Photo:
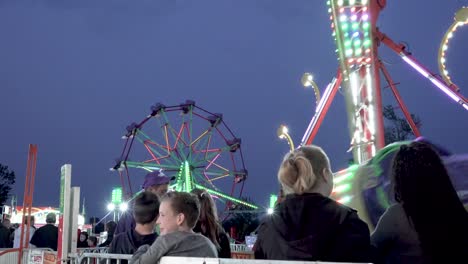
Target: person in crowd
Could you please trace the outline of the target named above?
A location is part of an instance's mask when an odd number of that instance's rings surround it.
[[[10,236],[9,241],[8,248],[12,248],[13,246],[14,237],[15,227],[11,224],[11,220],[9,219],[4,219],[2,222],[3,225],[9,230]]]
[[[282,186],[285,196],[284,200],[275,207],[274,213],[266,217],[259,228],[254,254],[256,259],[298,260],[342,262],[369,262],[371,248],[368,225],[359,218],[356,211],[329,198],[333,188],[333,177],[328,157],[320,147],[310,145],[299,147],[299,148],[285,155],[278,172],[278,179]]]
[[[87,241],[89,236],[87,232],[85,231],[83,232],[81,232],[79,236],[78,243],[77,247],[80,248],[86,248],[88,247],[88,243]]]
[[[4,219],[2,223],[3,223],[3,225],[9,229],[10,233],[10,242],[8,247],[11,248],[13,247],[14,234],[15,228],[11,223],[11,220],[9,219]]]
[[[178,192],[169,192],[162,197],[161,203],[159,209],[159,215],[157,223],[160,227],[160,235],[151,246],[145,245],[139,248],[132,258],[130,263],[135,264],[149,264],[158,263],[163,256],[177,256],[217,258],[217,249],[210,240],[203,235],[194,233],[193,229],[198,220],[200,213],[200,206],[197,197],[190,193]]]
[[[97,246],[99,247],[108,247],[111,243],[114,237],[115,230],[117,225],[116,222],[112,221],[110,221],[105,225],[105,229],[107,233],[107,237],[105,241],[101,244]]]
[[[36,229],[34,226],[34,216],[29,216],[31,217],[25,216],[24,215],[23,220],[26,225],[28,222],[28,217],[30,222],[29,231],[29,241],[32,236],[33,236]],[[21,237],[21,225],[15,230],[14,235],[14,248],[18,248],[20,247]],[[24,228],[24,238],[23,247],[25,247],[27,246],[27,242],[26,237],[27,230],[28,229]],[[31,245],[30,245],[30,246],[34,247]]]
[[[169,187],[169,183],[175,178],[173,177],[169,177],[164,174],[162,170],[157,170],[159,171],[154,171],[147,174],[146,175],[142,186],[142,190],[151,192],[157,195],[159,199],[167,192]],[[136,225],[135,220],[133,216],[133,206],[129,206],[128,210],[123,214],[118,223],[114,235],[130,230],[134,230]]]
[[[46,216],[46,224],[35,231],[30,241],[30,243],[34,245],[39,248],[50,248],[57,252],[58,236],[58,227],[55,226],[56,220],[56,215],[53,213],[48,213]]]
[[[134,254],[141,245],[152,245],[158,236],[155,231],[156,223],[158,216],[160,202],[158,197],[155,194],[148,191],[144,191],[135,198],[133,212],[136,224],[135,229],[126,231],[126,232],[118,234],[111,243],[109,247],[108,253],[115,254]],[[127,261],[122,260],[122,263],[127,263]]]
[[[90,248],[94,248],[98,245],[97,244],[98,241],[96,236],[89,236],[87,240],[87,246]]]
[[[372,244],[377,248],[377,253],[382,263],[460,263],[463,259],[468,262],[468,215],[454,188],[447,172],[439,156],[431,146],[422,142],[413,142],[408,145],[401,146],[394,158],[392,166],[392,176],[395,204],[391,205],[381,217],[371,237]]]
[[[7,227],[5,222],[6,222],[7,219],[4,219],[0,225],[0,248],[10,248],[10,239],[11,235],[10,232],[9,227]]]
[[[217,212],[216,206],[211,196],[207,191],[200,189],[195,189],[190,192],[195,195],[196,195],[200,203],[200,216],[194,229],[195,232],[200,233],[209,239],[216,246],[218,253],[218,258],[231,258],[231,252],[229,239],[226,233],[223,229],[219,222]]]

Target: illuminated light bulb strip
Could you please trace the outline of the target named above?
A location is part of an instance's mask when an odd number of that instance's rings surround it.
[[[344,196],[338,200],[336,201],[342,204],[347,204],[352,200],[352,196],[348,195]]]
[[[403,53],[400,53],[400,55],[404,61],[414,68],[417,71],[422,75],[428,79],[436,86],[453,100],[458,103],[462,105],[467,111],[468,109],[468,103],[454,92],[445,84],[437,78],[436,77],[431,75],[427,70],[420,66],[410,58]]]
[[[316,108],[316,111],[301,141],[301,145],[305,145],[307,140],[309,136],[312,131],[313,127],[315,127],[321,112],[322,112],[326,101],[328,101],[328,99],[330,95],[334,85],[336,81],[336,79],[334,79],[331,83],[330,82],[325,90],[325,91]]]
[[[349,172],[345,174],[334,178],[333,181],[336,184],[340,183],[344,181],[349,180],[353,178],[353,173]]]
[[[253,209],[258,209],[259,207],[255,205],[244,201],[239,199],[234,198],[223,193],[210,189],[209,189],[202,185],[196,184],[195,183],[195,187],[201,189],[205,190],[209,193],[213,195],[215,195],[238,204],[244,205]]]
[[[337,186],[333,189],[334,194],[335,193],[340,193],[349,191],[351,188],[351,184],[345,184]]]
[[[373,140],[375,136],[376,132],[376,125],[377,121],[375,117],[375,113],[373,97],[374,90],[373,87],[373,81],[371,75],[371,70],[370,66],[366,66],[366,82],[368,106],[367,110],[368,114],[368,123],[367,121],[369,131],[371,135],[371,140]]]
[[[454,21],[445,34],[441,42],[439,49],[438,57],[439,71],[445,82],[449,84],[449,85],[453,85],[451,78],[447,69],[446,62],[447,61],[446,57],[446,53],[448,49],[449,45],[449,40],[453,37],[455,32],[464,25],[468,25],[468,7],[464,7],[459,9],[454,17]]]
[[[352,0],[336,0],[334,1],[327,1],[328,9],[330,15],[332,31],[332,35],[338,48],[337,52],[339,55],[337,60],[342,61],[343,73],[347,76],[348,67],[352,67],[371,63],[372,58],[370,52],[371,50],[370,27],[368,8],[368,1]]]

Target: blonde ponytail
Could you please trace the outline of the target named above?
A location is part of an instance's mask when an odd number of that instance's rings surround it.
[[[322,174],[324,168],[329,168],[329,163],[328,158],[321,148],[314,146],[303,146],[301,148],[289,153],[285,156],[278,172],[278,179],[283,187],[285,195],[293,193],[299,195],[310,192],[316,185],[318,176]]]

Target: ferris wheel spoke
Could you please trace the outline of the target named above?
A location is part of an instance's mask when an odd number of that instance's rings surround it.
[[[227,172],[223,172],[225,173],[218,173],[220,174],[214,173],[210,173],[211,176],[219,175],[217,176],[208,180],[211,182],[213,182],[220,179],[227,177],[232,176],[231,173]],[[203,172],[207,175],[209,174],[207,172]]]
[[[189,116],[189,122],[188,120],[189,126],[187,128],[187,136],[189,144],[189,146],[190,150],[191,150],[192,144],[192,134],[193,114],[193,106],[190,107]],[[193,151],[189,151],[189,160],[192,160],[192,152]]]
[[[165,111],[162,111],[161,114],[164,120],[164,126],[166,130],[166,139],[168,146],[170,146],[169,143],[169,135],[168,137],[169,132],[167,132],[168,129],[171,133],[175,142],[177,139],[177,133],[173,127],[171,125]]]
[[[189,146],[185,141],[183,138],[183,132],[187,125],[184,121],[181,126],[177,135],[177,138],[174,145],[174,149],[178,149],[180,153],[179,154],[184,158],[182,159],[187,160],[188,156],[186,154],[184,150],[184,148]]]
[[[196,171],[193,171],[192,176],[193,174],[193,177],[200,181],[204,183],[204,186],[211,186],[211,188],[218,190],[218,189],[210,180],[207,175],[202,174]]]
[[[181,138],[184,127],[186,125],[185,121],[183,122],[182,123],[181,127],[178,132],[173,128],[169,121],[165,112],[162,112],[162,115],[165,121],[165,123],[166,129],[170,131],[174,138],[175,143],[173,148],[171,149],[176,150],[176,155],[178,155],[180,159],[185,160],[187,160],[187,156],[184,150],[185,147],[188,147],[188,145],[183,139],[181,140]],[[168,136],[166,140],[167,142],[169,141]],[[181,146],[180,139],[183,144]],[[166,131],[166,135],[168,134]]]
[[[126,161],[125,164],[128,168],[139,168],[153,171],[162,169],[165,170],[179,170],[179,165],[164,164],[160,164],[148,163],[140,162]]]
[[[198,160],[203,159],[201,152],[197,149],[205,148],[205,144],[207,144],[208,140],[212,135],[212,127],[210,127],[199,136],[195,141],[191,143],[191,152],[193,156],[191,160]]]
[[[208,163],[209,162],[215,158],[218,154],[227,153],[229,150],[229,146],[227,146],[222,148],[216,149],[200,150],[199,152],[203,154],[204,152],[205,156],[202,158],[204,159],[196,160],[194,163],[195,166],[199,166],[202,164]],[[232,160],[233,162],[235,161],[233,160]]]
[[[142,143],[153,158],[155,161],[159,163],[159,159],[160,160],[169,156],[179,161],[180,163],[180,161],[172,152],[168,152],[168,155],[162,155],[159,151],[148,144],[147,143],[148,141],[153,142],[147,135],[141,132],[140,134],[146,138],[148,139],[146,141],[141,138],[137,136],[136,139],[141,143]],[[157,157],[153,154],[155,153],[160,157]],[[175,161],[172,161],[173,164],[176,165]]]
[[[147,143],[149,143],[158,147],[161,148],[162,151],[166,152],[166,154],[170,155],[170,147],[162,145],[157,143],[145,133],[143,131],[139,130],[139,134],[145,138],[144,142]]]
[[[254,209],[258,209],[258,206],[255,205],[251,203],[249,203],[237,198],[235,198],[229,195],[219,191],[211,189],[201,185],[197,184],[195,184],[195,187],[198,188],[206,190],[206,191],[212,195],[217,196],[224,199],[232,202],[236,204],[243,205]]]

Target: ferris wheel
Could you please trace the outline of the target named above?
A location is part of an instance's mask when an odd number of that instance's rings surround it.
[[[204,189],[224,205],[224,209],[234,209],[238,204],[256,210],[257,206],[241,199],[245,181],[248,175],[243,158],[241,146],[241,139],[235,136],[224,120],[222,114],[210,112],[196,105],[194,101],[188,100],[182,104],[169,106],[159,103],[152,106],[150,114],[138,123],[133,123],[126,128],[126,133],[123,137],[125,143],[122,152],[113,169],[118,172],[124,193],[129,197],[133,195],[134,182],[141,183],[145,174],[157,170],[162,170],[164,174],[174,179],[170,186],[172,190],[188,192],[196,188]]]

